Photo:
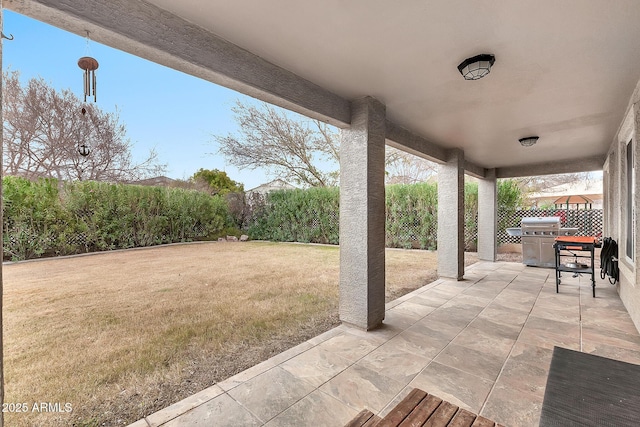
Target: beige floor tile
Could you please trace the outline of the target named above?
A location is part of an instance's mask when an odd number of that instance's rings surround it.
[[[418,375],[409,385],[420,389],[473,412],[478,413],[480,410],[491,389],[493,382],[457,369],[435,362],[433,362]]]
[[[510,355],[510,359],[519,362],[538,367],[546,371],[548,371],[551,362],[553,351],[553,349],[532,345],[526,343],[519,340],[514,346]]]
[[[367,355],[356,364],[366,367],[403,384],[407,384],[423,369],[424,369],[432,359],[427,357],[408,352],[400,347],[397,347],[392,339],[390,342],[380,347]]]
[[[316,390],[268,422],[265,427],[319,426],[326,427],[342,427],[357,415],[358,411],[349,407],[338,400],[326,394],[319,390]]]
[[[509,358],[506,362],[496,382],[496,387],[500,387],[508,389],[518,390],[533,394],[539,397],[543,397],[548,373],[548,367],[542,367],[527,363],[523,360]]]
[[[274,417],[314,390],[313,386],[289,373],[280,367],[276,367],[236,387],[228,392],[231,397],[250,411],[264,423]]]
[[[396,306],[391,310],[387,311],[387,314],[392,311],[406,315],[414,320],[414,322],[421,319],[436,309],[430,306],[425,305],[411,302],[411,299]]]
[[[583,347],[582,351],[604,357],[640,365],[640,350],[633,350],[625,348],[604,344],[587,341],[583,342]]]
[[[395,320],[392,315],[387,319],[385,315],[382,325],[375,329],[367,331],[350,326],[344,325],[338,326],[351,335],[359,337],[369,341],[377,346],[381,345],[404,330],[405,328],[396,324]]]
[[[391,339],[385,346],[389,345],[399,350],[427,358],[432,359],[447,346],[452,339],[438,335],[429,333],[430,329],[424,328],[420,331],[416,328],[412,328]]]
[[[536,297],[540,292],[544,284],[544,282],[536,279],[532,280],[522,279],[524,280],[515,280],[510,283],[506,289],[512,290],[529,294],[533,297]]]
[[[237,374],[225,380],[216,384],[221,388],[226,391],[228,391],[259,375],[276,366],[273,360],[268,360],[263,362]]]
[[[485,302],[484,306],[491,301],[501,292],[503,288],[491,288],[480,286],[485,282],[481,282],[463,291],[465,292],[459,296],[476,297]]]
[[[321,385],[320,390],[332,396],[359,412],[361,410],[366,408],[375,413],[379,412],[399,392],[400,392],[405,385],[368,368],[358,365],[354,365],[349,368],[322,386]]]
[[[481,332],[486,335],[513,340],[517,338],[522,328],[521,326],[517,324],[496,322],[490,319],[479,316],[470,323],[468,329]]]
[[[430,307],[434,308],[434,309],[439,307],[449,301],[449,298],[442,298],[438,297],[427,292],[427,293],[420,294],[413,297],[407,301],[416,304],[424,305]]]
[[[485,308],[478,316],[478,318],[485,318],[497,323],[521,327],[527,319],[529,314],[528,310],[522,310],[515,308],[509,307],[501,303],[494,301]]]
[[[497,335],[491,332],[469,327],[460,333],[450,344],[454,344],[467,347],[485,354],[503,358],[507,357],[516,341],[516,338],[505,338]]]
[[[453,368],[454,368],[485,379],[491,382],[495,381],[499,374],[506,359],[508,352],[503,355],[497,355],[479,351],[474,348],[458,345],[451,342],[433,361]]]
[[[461,293],[465,289],[461,289],[451,284],[455,282],[444,282],[433,288],[426,293],[421,295],[426,295],[430,297],[434,296],[435,297],[448,300]]]
[[[563,335],[541,330],[529,329],[524,329],[519,336],[518,341],[524,343],[535,346],[537,346],[552,350],[554,346],[557,346],[579,351],[581,346],[579,336],[571,336]]]
[[[220,387],[215,385],[204,390],[150,415],[145,418],[150,427],[155,427],[163,424],[214,398],[224,393],[224,390]]]
[[[305,342],[311,345],[317,345],[331,338],[340,334],[341,334],[341,331],[337,328],[333,328]]]
[[[326,350],[343,358],[351,362],[355,362],[378,347],[381,343],[387,341],[373,340],[369,339],[367,336],[355,335],[351,333],[345,333],[334,337],[318,345],[317,347]]]
[[[535,302],[535,296],[532,295],[526,292],[522,292],[517,290],[514,290],[507,288],[496,297],[493,302],[503,306],[518,310],[529,312],[532,308]]]
[[[179,417],[172,420],[161,427],[205,427],[214,426],[218,427],[259,426],[263,424],[261,421],[226,394],[223,394],[192,410]]]
[[[477,306],[462,304],[450,304],[450,302],[437,309],[425,318],[423,322],[436,321],[462,328],[466,327],[482,310],[482,308]]]
[[[385,312],[383,323],[388,326],[392,326],[404,330],[423,318],[426,315],[421,315],[416,312],[420,310],[419,308],[412,311],[407,308],[401,309],[401,307],[405,305],[405,302]],[[423,307],[430,311],[434,311],[418,304],[408,303],[412,306],[417,307]]]
[[[466,321],[458,322],[445,322],[438,320],[438,318],[430,315],[418,322],[406,331],[414,331],[429,337],[446,339],[449,341],[459,334],[470,322]]]
[[[318,387],[338,374],[351,365],[352,362],[335,353],[320,347],[315,347],[281,364],[280,367],[295,376],[308,382],[313,386]]]
[[[315,344],[309,341],[306,341],[290,349],[276,355],[268,360],[274,364],[274,366],[290,359],[314,347]],[[338,334],[337,333],[325,338],[318,342],[323,342],[327,339]]]
[[[580,311],[578,305],[566,306],[562,308],[554,307],[547,307],[543,305],[536,304],[531,312],[531,316],[545,319],[554,320],[565,322],[575,323],[577,324],[580,320]]]
[[[632,350],[640,351],[640,335],[622,332],[612,329],[604,329],[604,328],[591,325],[582,325],[582,337],[585,342],[605,344],[629,349]]]
[[[468,306],[475,306],[479,308],[479,310],[476,310],[476,314],[480,312],[485,307],[495,298],[495,295],[486,296],[472,295],[466,293],[466,292],[458,295],[453,298],[447,303],[443,306],[465,305]]]
[[[543,318],[530,315],[524,326],[524,330],[530,330],[551,332],[557,334],[580,338],[580,325],[576,322],[569,322]]]
[[[517,426],[530,427],[538,426],[543,399],[537,395],[514,389],[496,387],[492,392],[485,406],[480,414],[503,425],[510,426]]]

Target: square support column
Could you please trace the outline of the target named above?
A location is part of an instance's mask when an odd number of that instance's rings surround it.
[[[478,190],[478,256],[480,260],[495,262],[497,251],[497,211],[498,207],[497,200],[497,186],[496,173],[495,169],[488,170],[485,178],[480,180]]]
[[[447,152],[447,162],[438,166],[438,226],[437,235],[438,273],[439,277],[462,280],[464,272],[464,152],[459,149],[453,149]]]
[[[340,153],[340,293],[340,318],[342,322],[367,330],[373,329],[381,325],[385,311],[385,196],[384,177],[385,155],[385,106],[370,96],[353,102],[350,128],[342,131]]]

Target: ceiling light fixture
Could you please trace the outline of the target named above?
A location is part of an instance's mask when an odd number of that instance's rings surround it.
[[[531,137],[527,137],[519,139],[520,144],[525,147],[529,147],[532,146],[537,143],[537,142],[539,138],[538,136],[529,136]]]
[[[489,74],[491,68],[495,62],[495,56],[491,54],[481,54],[464,60],[458,67],[459,71],[466,80],[477,80]]]

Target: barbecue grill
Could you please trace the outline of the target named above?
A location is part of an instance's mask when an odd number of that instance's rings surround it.
[[[550,267],[555,267],[555,260],[554,239],[560,234],[561,226],[560,217],[524,217],[521,222],[521,237],[523,256],[523,263],[529,266]]]

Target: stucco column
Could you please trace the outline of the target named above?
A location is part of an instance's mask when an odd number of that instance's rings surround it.
[[[464,152],[459,149],[452,149],[447,152],[447,162],[438,166],[438,222],[437,241],[438,263],[438,277],[453,278],[459,280],[463,279],[464,269]]]
[[[385,149],[385,106],[370,96],[352,102],[351,127],[342,131],[340,151],[340,302],[340,318],[342,322],[367,330],[378,327],[384,318],[385,304],[385,198],[384,175]]]
[[[480,180],[478,188],[478,256],[480,260],[495,262],[496,259],[497,247],[497,186],[496,173],[495,169],[488,170],[485,178]]]

